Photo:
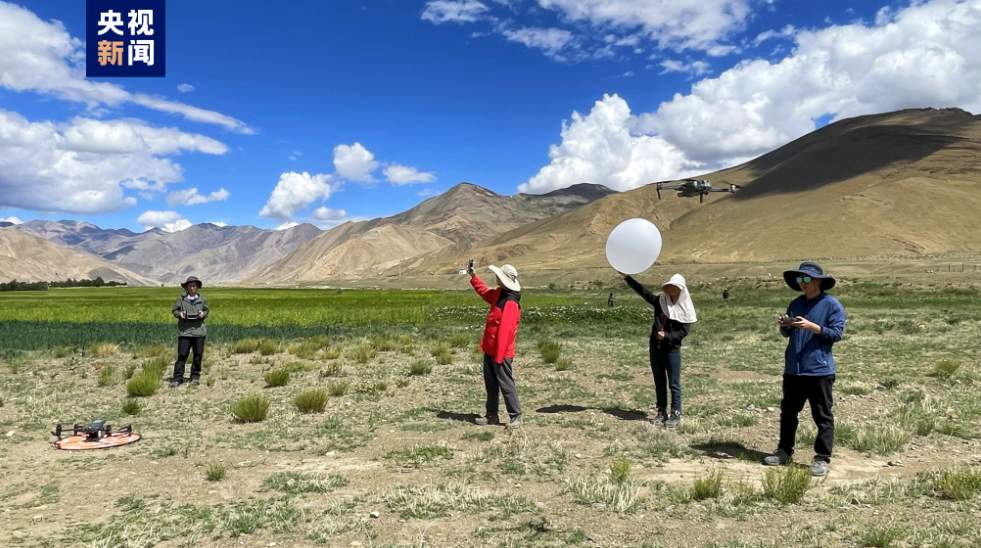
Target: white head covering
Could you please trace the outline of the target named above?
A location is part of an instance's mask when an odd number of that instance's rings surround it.
[[[518,273],[514,266],[506,264],[501,267],[499,267],[492,265],[488,267],[497,277],[505,287],[513,291],[520,292],[521,290],[521,286],[518,280]]]
[[[672,304],[670,297],[663,293],[659,297],[661,309],[668,315],[669,319],[677,321],[681,323],[689,324],[697,322],[697,318],[695,308],[688,291],[685,279],[681,274],[675,274],[661,286],[672,285],[680,288],[680,293],[676,302]]]

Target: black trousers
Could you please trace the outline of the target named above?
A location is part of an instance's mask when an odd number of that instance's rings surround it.
[[[486,392],[486,418],[493,419],[498,416],[499,406],[499,393],[503,394],[505,406],[509,416],[513,420],[520,416],[521,412],[516,385],[513,374],[513,359],[507,358],[501,363],[495,363],[492,356],[485,353],[483,363],[483,375]]]
[[[658,411],[667,411],[667,392],[669,387],[671,394],[671,410],[680,413],[682,409],[681,382],[680,378],[681,370],[681,354],[680,349],[666,350],[650,347],[650,361],[655,384],[656,404]]]
[[[183,380],[185,366],[189,353],[193,350],[193,359],[191,369],[191,379],[199,378],[201,374],[202,361],[206,337],[178,337],[178,356],[174,366],[173,379],[179,382]]]
[[[833,402],[832,388],[835,380],[835,375],[817,377],[813,376],[783,375],[783,398],[781,403],[780,436],[778,447],[788,454],[793,454],[798,424],[798,415],[806,402],[810,402],[811,414],[818,430],[814,446],[815,457],[829,462],[832,455],[834,428],[834,420],[832,412]]]

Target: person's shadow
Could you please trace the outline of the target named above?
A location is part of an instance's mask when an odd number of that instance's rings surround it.
[[[476,413],[461,413],[452,411],[442,410],[430,408],[430,411],[436,411],[436,417],[440,419],[457,421],[462,422],[472,423],[481,416]]]
[[[615,417],[621,420],[636,421],[640,421],[647,420],[647,415],[644,411],[614,407],[586,407],[578,405],[562,404],[540,407],[536,412],[549,414],[556,413],[575,413],[590,410],[594,410],[602,412]]]
[[[714,458],[734,458],[740,460],[756,463],[762,462],[760,461],[769,454],[752,448],[747,448],[743,443],[731,440],[723,441],[710,441],[692,445],[690,446],[693,450],[700,451],[706,456]]]

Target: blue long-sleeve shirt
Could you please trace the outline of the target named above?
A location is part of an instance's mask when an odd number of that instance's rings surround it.
[[[788,345],[785,354],[785,374],[808,376],[823,376],[836,374],[836,364],[832,351],[833,344],[842,339],[846,323],[845,309],[837,299],[824,293],[810,301],[803,295],[791,302],[787,310],[788,316],[793,317],[801,316],[822,327],[819,335],[806,329],[787,327],[781,327],[781,333],[788,338]]]

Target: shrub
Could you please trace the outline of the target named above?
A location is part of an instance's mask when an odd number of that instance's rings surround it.
[[[327,390],[330,396],[337,397],[343,396],[347,394],[350,390],[350,382],[346,380],[340,380],[331,382],[327,386]]]
[[[884,525],[874,525],[868,528],[863,531],[860,538],[861,546],[876,548],[890,548],[896,545],[896,541],[900,540],[906,534],[903,528],[890,524]]]
[[[159,390],[161,383],[161,377],[144,371],[132,377],[128,382],[126,386],[127,394],[131,397],[148,397],[153,395]]]
[[[362,342],[352,350],[351,357],[358,363],[365,364],[376,357],[376,351],[370,343],[366,342]]]
[[[294,399],[294,404],[301,413],[322,413],[326,406],[328,399],[328,395],[326,391],[322,389],[308,389],[299,393]]]
[[[119,352],[120,346],[114,343],[96,343],[91,349],[91,353],[94,357],[102,359],[108,358]]]
[[[631,465],[629,460],[625,458],[618,458],[610,463],[610,475],[612,482],[618,485],[623,484],[629,480],[629,477]]]
[[[220,481],[224,478],[226,474],[226,470],[225,466],[219,463],[212,463],[208,465],[206,472],[206,477],[207,481],[214,482]]]
[[[233,354],[249,354],[257,351],[261,342],[256,339],[242,339],[235,342],[232,346],[231,350]]]
[[[539,341],[538,348],[544,363],[553,364],[559,360],[561,353],[561,344],[555,341],[548,340],[544,341]]]
[[[981,491],[981,469],[957,468],[934,473],[929,477],[934,493],[941,498],[958,501],[969,500]]]
[[[409,374],[413,376],[421,376],[428,375],[432,370],[432,365],[427,361],[423,359],[418,359],[411,362],[409,370]]]
[[[326,493],[334,490],[339,487],[347,485],[347,479],[337,474],[326,475],[319,473],[314,473],[289,471],[275,473],[265,479],[262,484],[264,489],[278,491],[289,494],[314,493]]]
[[[97,384],[101,387],[105,387],[111,385],[114,381],[114,368],[108,364],[103,366],[99,373]]]
[[[445,349],[445,351],[434,355],[437,363],[441,365],[447,365],[453,362],[453,355],[449,349]]]
[[[791,504],[799,502],[811,485],[811,477],[808,468],[790,465],[769,470],[763,475],[763,493],[765,497],[775,500],[784,504]]]
[[[260,422],[266,419],[270,404],[269,400],[263,396],[258,394],[254,394],[241,398],[231,406],[231,412],[234,418],[238,422],[247,423]]]
[[[936,377],[942,380],[949,380],[956,372],[960,367],[960,363],[950,360],[942,360],[936,364],[935,364],[932,376]]]
[[[454,348],[458,348],[463,349],[469,346],[471,339],[469,335],[463,333],[459,333],[452,336],[448,339],[448,344]]]
[[[133,416],[137,415],[141,412],[142,406],[138,400],[130,399],[125,399],[121,407],[122,414],[129,416]]]
[[[715,470],[704,477],[696,479],[691,488],[690,495],[692,500],[698,501],[718,498],[722,492],[722,486],[723,474],[721,470]]]
[[[264,379],[268,388],[285,386],[289,382],[290,376],[289,369],[281,368],[280,368],[270,370],[265,373]]]
[[[320,377],[323,378],[331,377],[339,375],[341,373],[342,367],[339,362],[333,362],[324,365],[321,369],[319,373]]]
[[[257,349],[261,356],[267,356],[279,353],[279,345],[269,340],[263,339],[258,345]]]

